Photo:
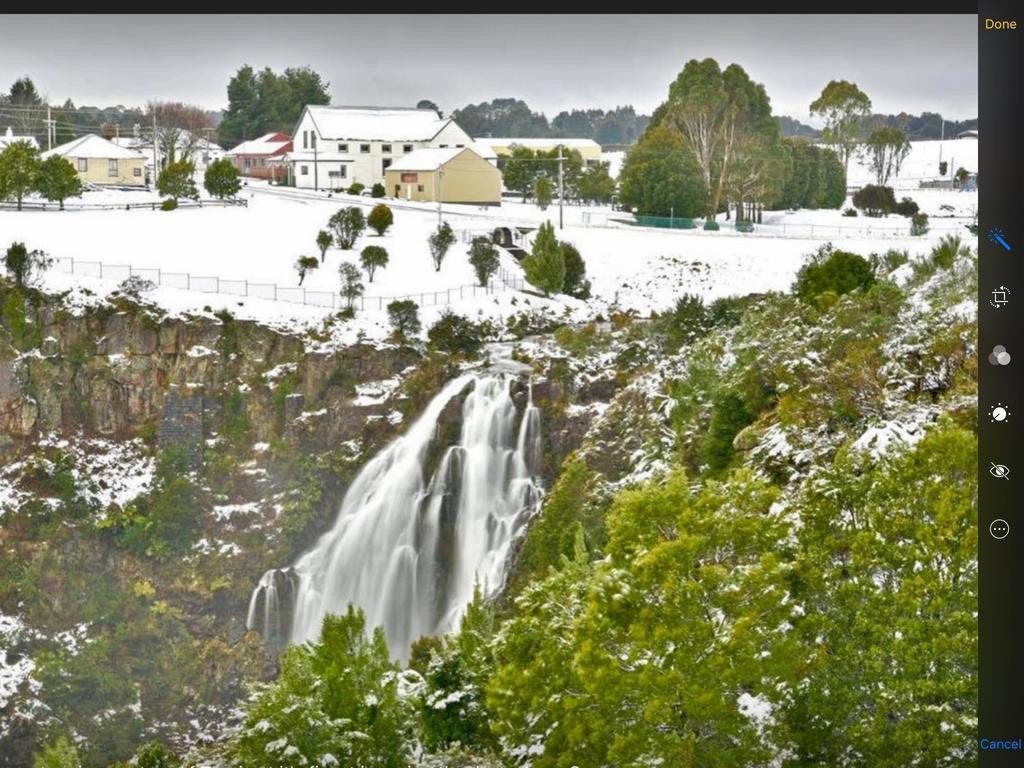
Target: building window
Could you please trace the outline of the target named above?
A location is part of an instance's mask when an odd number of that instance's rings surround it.
[[[349,153],[349,145],[346,143],[338,143],[338,153]]]
[[[301,165],[300,168],[300,174],[304,176],[307,176],[309,172],[309,167],[306,165]]]
[[[391,165],[393,159],[389,158],[384,158],[386,159],[382,159],[382,172],[386,172],[387,168]]]
[[[413,151],[413,145],[411,144],[404,144],[403,147],[403,153],[409,153]]]
[[[134,167],[136,168],[133,168],[133,176],[138,178],[142,176],[142,169],[138,167]]]
[[[330,170],[328,173],[329,178],[336,179],[341,179],[346,178],[347,174],[347,170],[346,166],[342,166],[336,170]]]
[[[303,131],[303,149],[307,149],[308,147],[308,131]]]
[[[439,148],[448,148],[449,145],[447,144],[441,144],[440,143]]]
[[[385,144],[382,144],[381,148],[383,153],[391,154],[392,150],[392,145],[389,143]]]
[[[417,186],[417,191],[422,193],[424,190],[424,185],[421,184]]]
[[[109,159],[108,162],[108,177],[118,177],[118,159]]]
[[[455,144],[456,148],[464,148],[465,145],[463,144]]]
[[[310,142],[311,148],[315,150],[317,147],[317,139],[316,135],[314,131],[310,131]]]
[[[88,173],[88,158],[77,158],[78,171],[81,173]]]
[[[363,153],[370,153],[371,149],[371,145],[369,144],[360,144],[360,152]]]

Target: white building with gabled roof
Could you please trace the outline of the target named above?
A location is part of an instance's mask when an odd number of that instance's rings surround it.
[[[19,142],[24,142],[37,149],[39,148],[37,141],[33,136],[18,136],[13,133],[13,129],[9,126],[4,134],[0,134],[0,151],[14,143]]]
[[[94,134],[88,134],[42,153],[41,158],[46,159],[53,156],[62,157],[70,162],[76,170],[83,183],[104,186],[127,187],[142,187],[146,185],[145,166],[145,158],[143,154],[134,150],[122,147],[104,138]]]
[[[442,118],[432,109],[356,106],[310,106],[305,107],[293,133],[293,147],[287,162],[293,182],[297,187],[327,189],[347,188],[357,182],[367,187],[384,182],[386,169],[395,161],[419,149],[464,148],[474,146],[471,137],[450,118]]]

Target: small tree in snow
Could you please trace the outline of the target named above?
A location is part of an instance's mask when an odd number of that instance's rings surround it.
[[[546,210],[552,202],[553,196],[553,188],[551,182],[546,175],[541,175],[535,180],[533,192],[536,202],[540,210]]]
[[[441,268],[441,264],[447,253],[456,240],[455,235],[451,227],[447,222],[443,222],[428,238],[428,243],[435,268],[435,271],[439,272]]]
[[[565,274],[565,260],[551,222],[545,222],[540,228],[531,250],[531,254],[524,258],[522,263],[527,281],[543,291],[546,297],[563,289]]]
[[[367,274],[368,280],[372,284],[375,271],[386,266],[388,262],[389,258],[387,250],[380,246],[372,245],[364,248],[361,253],[360,258],[360,262]]]
[[[321,230],[317,233],[316,240],[316,244],[319,250],[321,264],[325,259],[326,251],[332,244],[334,239],[330,232],[326,230]]]
[[[21,211],[23,198],[35,188],[37,175],[40,167],[39,153],[35,146],[24,141],[15,141],[8,145],[0,154],[0,199],[14,199],[17,204],[17,209]]]
[[[355,206],[351,206],[340,210],[331,216],[328,222],[329,229],[333,232],[337,246],[343,250],[350,250],[366,227],[366,221],[361,209]]]
[[[82,196],[83,186],[75,168],[66,158],[54,155],[41,162],[36,180],[36,189],[46,200],[59,202],[60,210],[64,210],[64,202],[67,198]]]
[[[37,250],[29,251],[23,243],[14,242],[7,250],[4,259],[4,267],[19,290],[31,285],[52,263],[52,259],[47,256],[43,251]]]
[[[342,281],[342,285],[340,291],[341,296],[345,299],[347,308],[354,309],[354,303],[357,298],[363,295],[364,291],[364,286],[360,279],[361,274],[358,268],[354,265],[348,262],[342,262],[339,267],[339,275]]]
[[[417,305],[413,300],[396,300],[387,305],[388,318],[396,338],[402,341],[406,341],[418,334],[422,328]]]
[[[473,239],[469,253],[469,261],[475,272],[480,286],[485,287],[489,279],[497,271],[499,264],[499,254],[494,244],[485,236],[478,236]]]
[[[367,218],[367,224],[377,232],[378,236],[383,236],[388,228],[392,226],[394,219],[392,210],[386,204],[377,204],[371,211]]]
[[[319,262],[315,257],[307,256],[300,256],[294,265],[299,277],[299,286],[301,286],[308,273],[318,268]]]
[[[199,193],[193,177],[195,169],[191,162],[179,161],[168,165],[160,172],[157,182],[157,189],[160,194],[167,196],[176,201],[180,198],[198,199]]]
[[[241,185],[237,168],[228,158],[221,158],[210,163],[204,174],[204,187],[211,196],[221,199],[228,197],[235,197],[241,189]]]

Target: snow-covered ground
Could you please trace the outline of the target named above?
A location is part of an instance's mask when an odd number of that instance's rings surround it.
[[[909,193],[918,188],[920,182],[940,180],[939,169],[940,158],[948,164],[947,174],[944,178],[948,180],[960,166],[973,173],[978,173],[978,153],[979,139],[966,139],[926,140],[911,142],[911,150],[903,162],[898,177],[889,184],[895,189]],[[876,182],[875,178],[866,159],[862,155],[851,160],[848,172],[848,185],[857,186]]]
[[[46,288],[75,291],[72,301],[94,301],[117,287],[131,268],[159,285],[145,297],[173,312],[229,309],[237,316],[289,327],[317,325],[340,306],[338,267],[344,260],[358,265],[358,252],[368,244],[386,247],[391,260],[366,287],[356,321],[344,324],[345,337],[361,332],[380,339],[389,333],[385,307],[390,299],[413,297],[427,326],[447,307],[472,317],[502,319],[522,310],[545,308],[561,316],[581,321],[614,307],[647,313],[669,307],[683,293],[696,293],[706,298],[787,289],[805,257],[827,240],[841,241],[843,248],[864,254],[896,247],[922,253],[943,233],[965,231],[977,205],[977,193],[924,190],[909,192],[932,218],[932,231],[924,238],[910,238],[908,220],[899,216],[877,219],[843,217],[840,210],[769,212],[753,234],[737,234],[726,227],[721,231],[642,229],[622,222],[625,216],[606,207],[566,206],[559,238],[576,244],[586,262],[593,295],[587,303],[564,297],[548,299],[514,290],[522,284],[522,269],[506,253],[494,293],[474,288],[475,277],[467,258],[468,240],[500,226],[530,229],[548,220],[558,223],[557,206],[542,211],[531,203],[506,202],[499,208],[445,205],[443,215],[460,236],[439,271],[434,270],[426,240],[439,221],[436,205],[385,199],[394,211],[395,225],[381,238],[367,231],[351,252],[331,247],[323,265],[307,276],[300,292],[294,266],[298,256],[317,256],[315,236],[338,207],[355,204],[368,208],[379,202],[370,198],[273,188],[254,181],[243,190],[248,207],[157,210],[0,211],[0,245],[20,240],[57,258],[45,279]],[[156,198],[152,191],[88,191],[83,203],[146,203]],[[937,154],[938,142],[917,142],[900,176],[912,177]],[[975,140],[947,141],[943,156],[967,158],[966,145],[977,146]]]

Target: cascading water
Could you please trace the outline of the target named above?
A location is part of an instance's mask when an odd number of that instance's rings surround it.
[[[363,608],[369,626],[383,626],[392,656],[405,662],[414,639],[455,629],[477,583],[491,596],[503,587],[512,543],[539,505],[540,416],[531,398],[518,410],[510,392],[514,378],[503,374],[484,375],[466,374],[447,384],[405,435],[392,442],[360,471],[345,495],[334,527],[290,568],[272,570],[263,576],[250,601],[247,627],[262,630],[269,647],[318,639],[324,615],[344,612],[351,603]],[[443,413],[453,400],[471,388],[462,405],[461,432],[457,444],[440,446]],[[432,461],[437,465],[427,477]]]

